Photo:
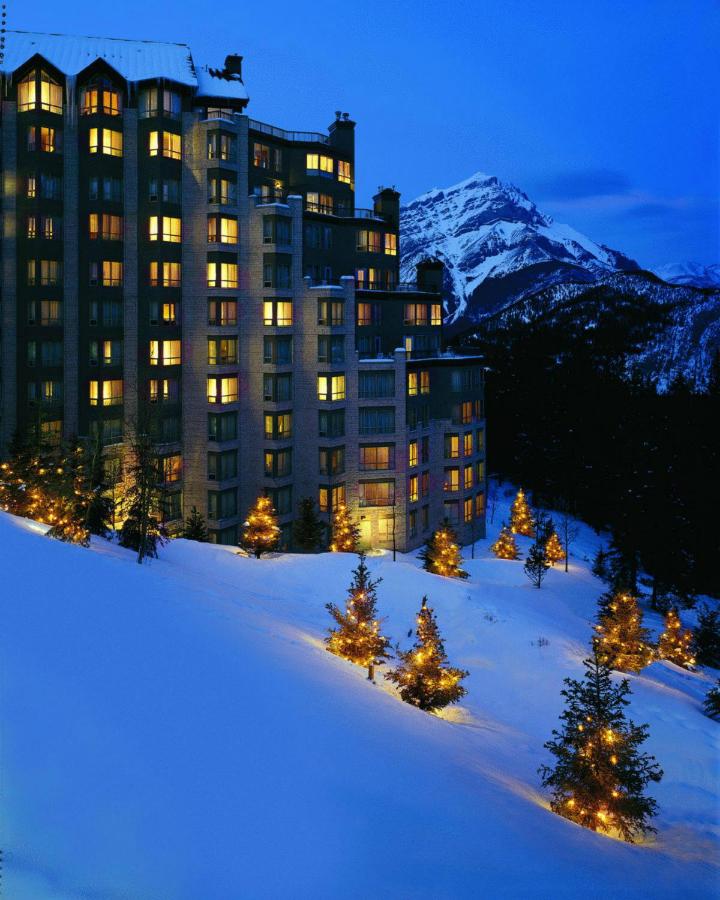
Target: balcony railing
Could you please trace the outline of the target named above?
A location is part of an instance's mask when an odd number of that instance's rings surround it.
[[[275,126],[252,119],[249,119],[249,128],[280,139],[293,142],[329,144],[329,137],[321,133],[314,132],[288,131]]]

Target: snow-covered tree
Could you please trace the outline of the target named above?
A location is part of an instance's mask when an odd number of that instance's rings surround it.
[[[659,782],[663,774],[654,757],[640,752],[640,747],[648,735],[648,725],[637,726],[625,718],[624,707],[628,705],[629,683],[625,678],[616,686],[611,681],[609,669],[596,654],[584,661],[585,675],[583,681],[567,678],[562,693],[567,705],[561,716],[562,726],[544,746],[556,759],[554,767],[544,765],[539,768],[543,786],[551,789],[551,810],[587,828],[608,833],[615,833],[630,843],[638,836],[657,831],[649,822],[657,810],[656,801],[644,794],[645,789],[650,782]]]
[[[446,521],[442,527],[433,532],[419,556],[423,563],[423,568],[432,573],[449,577],[462,578],[468,578],[468,573],[461,568],[463,561],[457,536],[451,525]]]
[[[672,608],[665,614],[664,629],[659,639],[657,651],[659,658],[668,660],[682,667],[690,669],[695,665],[695,659],[693,645],[693,634],[691,630],[682,628],[682,624],[676,610]]]
[[[634,595],[625,592],[604,595],[600,598],[598,623],[595,627],[594,645],[601,663],[613,669],[628,672],[638,672],[651,662],[654,654],[649,633],[643,626],[642,612]]]
[[[425,596],[416,620],[417,639],[412,649],[406,652],[396,651],[401,663],[384,676],[398,686],[400,695],[405,702],[427,711],[434,711],[459,701],[468,691],[459,683],[470,673],[447,665],[447,657],[433,610],[428,605]]]

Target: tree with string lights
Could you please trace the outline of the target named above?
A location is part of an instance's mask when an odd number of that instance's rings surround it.
[[[491,546],[491,550],[497,558],[511,560],[517,560],[519,557],[519,552],[516,540],[510,527],[503,522],[501,530],[497,539]]]
[[[398,666],[385,674],[385,678],[396,684],[404,701],[421,709],[432,712],[459,701],[468,691],[459,683],[469,675],[467,671],[447,665],[447,657],[433,610],[427,604],[427,597],[424,597],[416,621],[417,640],[410,651],[395,650],[400,662]]]
[[[560,716],[562,724],[559,730],[553,730],[552,739],[543,746],[557,759],[553,767],[542,765],[539,770],[543,787],[551,789],[551,809],[556,813],[594,831],[616,834],[629,842],[657,830],[649,822],[657,813],[657,802],[643,793],[650,782],[659,782],[663,774],[654,757],[639,751],[648,736],[648,725],[638,726],[625,718],[624,709],[629,703],[630,687],[626,679],[615,685],[611,681],[610,670],[597,653],[584,661],[585,673],[583,681],[567,678],[562,693],[567,705]]]
[[[420,552],[419,557],[423,562],[423,567],[426,571],[447,577],[468,578],[468,573],[461,568],[463,561],[457,536],[454,530],[447,520],[444,524],[431,535],[425,546]]]
[[[627,592],[604,594],[600,599],[598,620],[593,641],[602,664],[617,670],[636,673],[640,671],[652,661],[654,653],[649,633],[643,626],[642,612],[635,597]]]
[[[350,512],[345,504],[339,504],[333,515],[332,528],[332,538],[330,546],[331,552],[357,552],[360,533],[357,525],[351,516]]]
[[[259,559],[263,552],[273,551],[279,545],[280,532],[276,512],[269,497],[261,495],[257,499],[250,510],[241,535],[239,543],[240,547]]]
[[[566,559],[566,554],[559,536],[553,525],[551,519],[550,526],[550,533],[544,544],[545,557],[551,566]]]
[[[529,537],[535,537],[535,524],[531,509],[527,501],[524,491],[520,487],[511,507],[511,529],[513,533]]]
[[[382,633],[376,609],[377,600],[376,589],[381,579],[373,580],[370,576],[364,553],[360,553],[358,566],[353,570],[353,579],[349,588],[345,612],[335,604],[329,602],[326,607],[338,626],[329,630],[329,635],[326,639],[327,649],[332,653],[368,669],[368,679],[372,680],[374,676],[374,666],[381,663],[390,656],[389,648],[390,642]]]
[[[696,663],[693,645],[693,634],[691,630],[683,628],[677,610],[671,607],[665,615],[664,628],[658,643],[657,651],[659,659],[666,659],[686,669],[691,669]]]

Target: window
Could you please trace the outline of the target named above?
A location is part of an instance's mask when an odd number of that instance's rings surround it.
[[[227,413],[210,413],[208,416],[208,440],[219,442],[233,440],[237,439],[237,413],[233,412]]]
[[[233,326],[237,325],[237,300],[208,299],[208,324],[211,326]]]
[[[82,89],[80,102],[81,110],[81,115],[88,115],[100,113],[117,117],[120,113],[120,92],[105,78],[95,78],[87,86]]]
[[[17,106],[18,112],[22,112],[37,109],[58,114],[62,113],[63,105],[62,86],[50,77],[46,72],[34,70],[18,83],[18,91]]]
[[[233,217],[219,216],[212,216],[208,218],[207,227],[207,239],[209,243],[234,244],[238,243],[238,225],[237,218]]]
[[[227,205],[236,203],[236,182],[227,177],[214,176],[209,178],[208,187],[208,202]]]
[[[45,421],[40,423],[40,431],[43,441],[48,443],[55,444],[60,442],[62,435],[62,420],[53,420],[51,421]],[[115,423],[115,419],[113,422],[107,422],[105,427]]]
[[[149,279],[150,286],[173,287],[179,287],[181,282],[181,263],[177,262],[150,262]]]
[[[228,376],[226,377],[208,377],[207,382],[207,390],[208,402],[212,403],[225,404],[238,401],[238,376]]]
[[[89,213],[89,239],[117,240],[121,240],[123,236],[123,220],[121,216],[105,214]]]
[[[29,382],[27,386],[28,390],[28,400],[33,403],[37,401],[43,404],[50,404],[62,402],[63,396],[63,384],[61,381],[49,380],[45,380],[39,383]]]
[[[101,154],[119,157],[123,156],[123,137],[122,132],[105,128],[101,129],[94,127],[89,129],[89,152],[92,154]]]
[[[98,365],[101,363],[105,366],[116,366],[121,364],[122,360],[122,341],[118,340],[108,340],[100,341],[94,340],[90,342],[90,365]]]
[[[382,445],[361,445],[360,449],[359,466],[360,470],[390,470],[395,468],[395,447],[392,443]]]
[[[427,370],[422,370],[419,372],[420,388],[420,394],[428,394],[430,391],[430,372]]]
[[[148,152],[151,157],[162,155],[164,157],[172,159],[180,160],[182,156],[182,152],[181,135],[165,131],[162,132],[154,131],[149,132],[149,139]]]
[[[426,464],[429,462],[430,452],[430,444],[428,435],[421,438],[421,460],[422,464]]]
[[[431,304],[431,326],[442,326],[442,305],[439,303]]]
[[[485,508],[485,497],[483,493],[475,495],[475,514],[476,518],[481,518],[484,516]]]
[[[335,375],[318,375],[318,400],[323,401],[339,401],[345,399],[345,374],[337,374]]]
[[[319,411],[318,432],[319,436],[328,438],[341,437],[345,436],[345,409],[338,410],[323,410]]]
[[[332,196],[323,193],[313,192],[307,192],[306,197],[306,211],[315,212],[326,214],[333,214],[334,210],[334,202]]]
[[[358,394],[360,399],[391,398],[395,396],[395,375],[394,371],[367,372],[359,371]]]
[[[332,476],[344,473],[345,469],[345,447],[336,447],[334,448],[319,448],[319,474]]]
[[[237,450],[229,450],[218,453],[208,453],[207,459],[208,465],[208,479],[221,481],[237,477]]]
[[[216,131],[208,133],[208,143],[207,147],[208,155],[208,159],[215,160],[234,161],[235,157],[235,139],[230,135]]]
[[[428,324],[427,313],[428,308],[426,303],[406,303],[404,310],[404,324],[407,326],[425,326]]]
[[[352,180],[351,173],[351,163],[347,161],[337,160],[338,174],[338,180],[343,183],[351,184]]]
[[[417,396],[418,392],[418,373],[415,371],[411,371],[407,373],[407,392],[408,396]]]
[[[332,300],[318,299],[318,325],[339,326],[344,324],[344,301],[340,300]]]
[[[149,319],[151,325],[166,324],[177,324],[179,319],[179,304],[172,302],[167,302],[161,303],[157,301],[150,301],[149,306]]]
[[[444,490],[452,492],[459,490],[460,481],[459,480],[460,469],[456,467],[452,468],[446,468],[444,471]]]
[[[181,187],[179,179],[168,179],[150,178],[148,184],[148,198],[150,202],[156,202],[161,200],[167,203],[174,203],[179,204],[181,201]]]
[[[410,538],[416,537],[417,533],[417,509],[409,510],[408,517],[408,530]]]
[[[266,440],[289,440],[292,436],[292,413],[288,411],[280,413],[265,413],[264,418],[264,435]]]
[[[27,282],[28,286],[33,286],[39,284],[42,286],[59,286],[61,279],[62,266],[60,262],[56,260],[27,260]]]
[[[318,362],[323,363],[342,364],[345,360],[345,338],[341,335],[318,335]]]
[[[414,467],[418,465],[418,444],[417,440],[411,440],[408,445],[408,467]]]
[[[471,401],[466,401],[461,404],[461,424],[471,424],[473,417],[473,405]]]
[[[61,304],[60,301],[50,300],[43,300],[41,301],[31,301],[28,307],[28,324],[38,324],[42,326],[52,326],[62,324]]]
[[[458,523],[459,519],[459,504],[457,500],[445,501],[443,505],[444,511],[444,517],[452,524]]]
[[[253,147],[253,163],[254,167],[266,169],[270,168],[270,147],[258,142],[254,142]]]
[[[393,506],[395,501],[394,490],[394,481],[386,481],[362,482],[359,482],[359,503],[360,507],[380,507]]]
[[[278,243],[286,246],[291,244],[292,240],[292,232],[291,221],[286,218],[278,216],[263,216],[263,242],[266,244]]]
[[[376,231],[363,229],[357,232],[357,245],[356,249],[361,252],[372,252],[379,253],[381,250],[382,234]]]
[[[293,388],[292,374],[288,373],[286,374],[265,374],[263,377],[263,396],[265,401],[282,402],[291,401]]]
[[[386,255],[397,256],[397,235],[393,233],[384,233],[384,252]]]
[[[42,126],[29,126],[27,133],[27,149],[31,152],[38,151],[48,153],[56,153],[61,151],[61,133],[54,128]]]
[[[18,83],[17,106],[18,112],[22,112],[36,109],[37,85],[37,71],[32,71]]]
[[[92,176],[89,180],[89,198],[92,200],[103,200],[115,202],[121,202],[123,198],[122,179],[113,177],[106,177]]]
[[[463,455],[467,457],[472,456],[473,452],[473,436],[472,432],[468,432],[463,435]]]
[[[334,168],[334,160],[326,155],[315,153],[306,153],[306,168],[309,173],[316,174],[318,173],[325,177],[332,177]]]
[[[464,489],[468,490],[473,487],[473,465],[469,465],[464,467],[463,477],[463,481]]]
[[[89,383],[89,404],[96,407],[101,402],[103,407],[121,405],[123,401],[123,384],[122,380],[110,380],[100,382],[92,379]]]
[[[464,523],[468,523],[472,522],[473,516],[473,500],[470,496],[463,501],[463,519]]]
[[[181,219],[177,217],[164,216],[160,217],[152,215],[149,219],[149,241],[156,241],[161,240],[165,242],[177,243],[181,243],[182,235],[182,228]]]
[[[168,89],[148,88],[140,92],[139,113],[140,118],[155,117],[161,115],[176,119],[180,117],[182,109],[182,102],[179,94]]]
[[[346,505],[346,492],[344,483],[330,487],[322,486],[319,489],[318,504],[320,512],[331,512],[342,505]]]
[[[208,338],[208,365],[222,365],[233,364],[237,362],[237,347],[238,343],[236,338],[214,338]]]
[[[458,458],[460,454],[459,449],[459,443],[460,439],[458,434],[446,434],[444,439],[445,445],[445,449],[444,454],[446,458]]]
[[[484,445],[484,433],[483,429],[478,429],[476,432],[476,452],[482,452]]]
[[[223,491],[208,491],[208,518],[215,520],[231,517],[237,514],[237,488],[231,488]]]
[[[90,284],[106,287],[115,287],[122,286],[123,280],[123,263],[119,261],[105,260],[99,263],[97,262],[90,262]]]
[[[359,411],[359,430],[361,434],[392,434],[395,430],[395,411],[393,407],[361,407]]]
[[[356,269],[356,288],[372,290],[380,287],[380,273],[377,268],[372,267],[368,268]]]
[[[181,362],[181,341],[176,339],[170,340],[151,340],[149,343],[149,359],[150,365],[179,365]]]
[[[408,498],[409,502],[417,502],[419,498],[418,475],[412,475],[408,480]]]
[[[179,383],[177,379],[150,379],[148,385],[148,392],[150,403],[169,402],[176,402],[179,398]]]
[[[267,326],[288,327],[292,326],[293,322],[293,304],[291,300],[265,300],[263,304],[263,324]]]
[[[263,362],[267,364],[280,365],[288,365],[292,363],[292,355],[293,345],[291,336],[265,336],[263,342]]]
[[[264,287],[289,288],[291,280],[291,269],[289,257],[277,258],[272,262],[266,261],[263,266],[263,281]]]
[[[207,262],[207,283],[208,287],[221,288],[238,288],[238,265],[235,263],[227,263]]]

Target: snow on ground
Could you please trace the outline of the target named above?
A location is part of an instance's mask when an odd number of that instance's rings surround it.
[[[227,548],[175,540],[149,565],[138,567],[132,554],[99,539],[89,551],[46,539],[38,525],[0,513],[1,687],[4,897],[30,900],[233,900],[237,898],[604,898],[707,898],[718,895],[718,724],[702,716],[701,699],[718,672],[688,673],[663,661],[632,678],[632,718],[652,725],[648,747],[666,771],[662,783],[651,787],[660,805],[657,840],[635,847],[582,829],[550,813],[535,771],[548,758],[542,747],[561,712],[562,677],[579,677],[601,584],[588,573],[587,561],[598,539],[583,528],[569,574],[553,569],[540,591],[527,582],[520,562],[495,560],[488,549],[508,508],[502,496],[488,539],[478,542],[468,581],[453,581],[422,572],[415,557],[371,557],[387,633],[405,644],[423,593],[435,608],[452,662],[471,670],[465,702],[440,719],[401,703],[381,679],[371,685],[362,671],[326,653],[321,642],[329,622],[325,602],[343,602],[356,557],[344,554],[246,559]],[[660,617],[648,615],[649,624],[657,631]]]

